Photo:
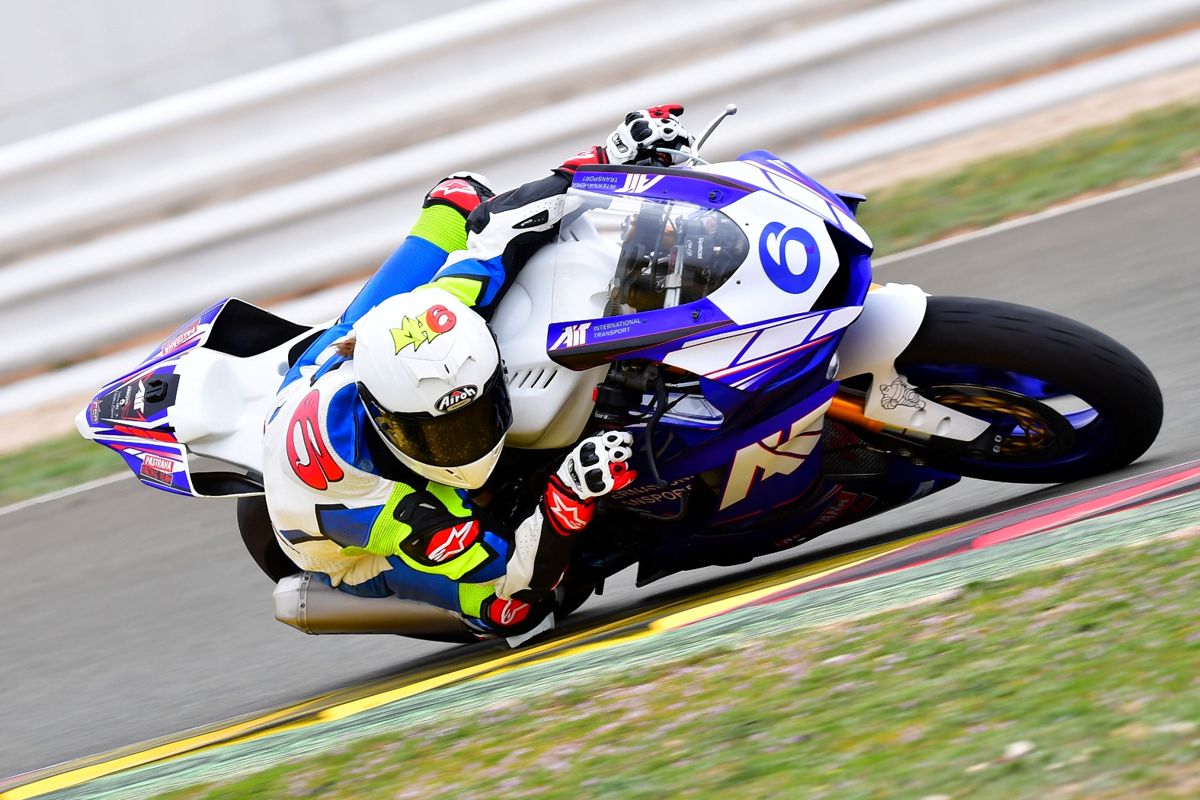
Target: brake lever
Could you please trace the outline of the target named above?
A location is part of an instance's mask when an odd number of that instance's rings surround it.
[[[672,148],[656,147],[655,152],[681,157],[682,161],[675,166],[688,166],[694,164],[708,165],[710,162],[700,157],[700,150],[720,124],[729,117],[737,113],[738,107],[734,104],[728,104],[723,111],[712,120],[701,135],[692,149],[688,152]]]
[[[690,153],[676,149],[670,148],[655,148],[655,153],[664,153],[682,157],[683,161],[678,165],[683,166],[693,163],[697,163],[706,165],[710,163],[694,153]]]

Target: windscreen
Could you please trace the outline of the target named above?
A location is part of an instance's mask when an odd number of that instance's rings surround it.
[[[594,252],[617,253],[612,263],[604,316],[617,316],[674,307],[698,300],[719,288],[745,260],[749,246],[747,238],[736,223],[720,211],[677,200],[611,195],[571,189],[568,196],[569,213],[564,228],[603,240],[604,247],[594,248]],[[563,237],[557,247],[570,247],[574,237]],[[557,260],[560,269],[568,258]]]

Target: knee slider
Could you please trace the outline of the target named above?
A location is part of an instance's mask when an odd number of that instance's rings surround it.
[[[526,590],[506,599],[494,595],[483,602],[481,606],[481,618],[493,631],[502,636],[510,636],[519,635],[533,629],[545,616],[553,611],[554,600],[552,592],[537,592]]]

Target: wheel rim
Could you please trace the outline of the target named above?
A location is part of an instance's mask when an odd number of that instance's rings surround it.
[[[965,458],[977,463],[1017,470],[1065,466],[1093,458],[1111,447],[1116,427],[1102,410],[1070,389],[1036,377],[1016,372],[969,365],[933,365],[903,365],[900,370],[921,395],[992,423],[1012,421],[1012,429],[1004,431],[1000,452],[979,458]]]
[[[971,385],[935,386],[919,392],[931,400],[987,421],[1000,430],[989,446],[991,451],[984,459],[1032,461],[1044,462],[1048,459],[1062,456],[1070,452],[1075,443],[1075,431],[1068,419],[1049,406],[1020,394],[1003,389]]]

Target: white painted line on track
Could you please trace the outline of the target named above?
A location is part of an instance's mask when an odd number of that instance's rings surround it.
[[[61,490],[49,493],[25,500],[0,508],[0,516],[20,511],[32,507],[89,491],[93,489],[104,487],[123,479],[131,477],[131,473],[121,472]]]
[[[960,235],[881,258],[873,262],[872,267],[876,268],[988,236],[1089,208],[1098,205],[1195,178],[1200,177],[1200,168],[1193,168],[1139,184],[1059,206],[992,226]],[[127,472],[113,475],[63,490],[33,498],[0,508],[0,516],[34,506],[109,485],[127,476]]]
[[[1195,178],[1200,177],[1200,166],[1132,186],[1056,206],[1046,210],[914,248],[873,261],[871,267],[875,268],[975,240],[1099,205]]]

